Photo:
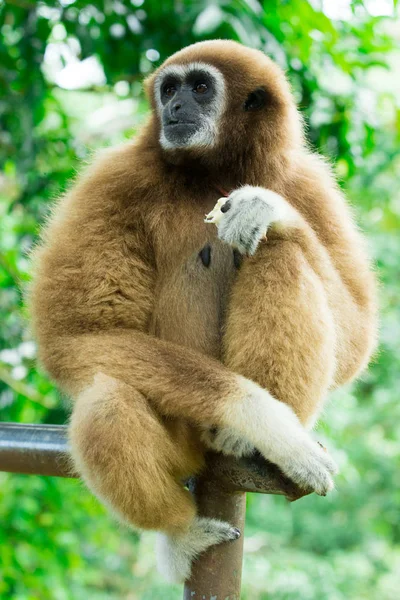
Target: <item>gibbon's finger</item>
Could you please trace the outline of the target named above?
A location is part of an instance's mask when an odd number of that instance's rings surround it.
[[[223,215],[223,213],[228,211],[231,205],[224,211],[222,211],[222,207],[229,202],[229,199],[225,197],[221,197],[217,202],[212,210],[207,214],[205,216],[204,223],[212,223],[217,225],[221,219]]]

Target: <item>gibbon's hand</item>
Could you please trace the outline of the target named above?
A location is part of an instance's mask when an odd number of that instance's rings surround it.
[[[219,238],[238,250],[242,254],[254,255],[261,240],[266,239],[268,229],[272,225],[283,225],[296,222],[298,216],[295,210],[282,196],[268,189],[252,186],[245,186],[234,191],[226,198],[220,198],[212,211],[205,218],[205,223],[213,223],[217,226]]]
[[[233,437],[246,440],[262,454],[265,459],[277,465],[285,475],[305,490],[313,490],[320,495],[326,495],[334,486],[332,477],[337,471],[337,466],[326,451],[316,442],[312,438],[304,427],[291,407],[275,398],[266,390],[262,388],[254,382],[238,375],[240,386],[242,390],[241,402],[228,402],[222,411],[225,424],[217,430],[217,444],[212,440],[213,448],[226,453],[227,445],[232,446],[231,442]],[[229,444],[225,444],[225,437],[228,437]],[[207,443],[208,439],[203,436],[203,442]]]
[[[275,459],[281,470],[300,486],[305,489],[311,489],[322,495],[326,495],[333,487],[332,475],[337,473],[336,465],[320,442],[315,442],[310,438],[303,440],[303,445],[296,440],[298,446],[289,450],[286,457],[283,452],[279,460]],[[208,449],[239,459],[243,457],[250,457],[257,452],[255,446],[246,440],[233,429],[227,427],[221,428],[215,428],[204,429],[200,439]],[[285,442],[281,440],[277,442],[283,449]],[[269,453],[264,452],[265,458],[269,459]]]

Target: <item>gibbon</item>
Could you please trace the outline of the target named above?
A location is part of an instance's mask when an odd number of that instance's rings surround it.
[[[208,448],[238,456],[257,450],[303,488],[325,495],[332,488],[335,463],[309,434],[329,390],[353,379],[366,366],[376,339],[375,281],[362,239],[327,163],[307,147],[299,115],[283,71],[264,54],[235,42],[218,40],[197,43],[173,54],[144,84],[153,110],[139,137],[119,147],[103,151],[60,201],[45,228],[34,257],[34,273],[30,296],[33,328],[39,347],[39,359],[56,384],[73,399],[69,435],[74,465],[90,489],[121,521],[138,528],[158,530],[157,554],[160,569],[170,581],[189,578],[192,559],[213,544],[237,538],[240,532],[231,524],[198,516],[194,500],[183,481],[202,470]]]

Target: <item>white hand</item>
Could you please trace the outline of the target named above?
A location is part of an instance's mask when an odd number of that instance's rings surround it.
[[[224,408],[226,423],[241,437],[247,440],[258,449],[265,458],[278,466],[285,474],[302,488],[307,490],[312,489],[318,494],[325,495],[334,487],[332,476],[337,472],[337,466],[324,449],[315,441],[311,437],[300,422],[291,407],[276,399],[267,391],[248,379],[238,376],[238,382],[241,389],[241,401],[228,403]]]
[[[201,436],[203,443],[212,450],[223,453],[225,455],[232,456],[239,458],[253,454],[256,450],[252,444],[239,435],[235,430],[226,427],[224,428],[212,428],[204,431]]]
[[[251,186],[245,186],[234,191],[226,198],[219,199],[213,210],[205,218],[205,223],[213,223],[217,226],[219,238],[238,250],[243,254],[254,255],[261,240],[266,237],[270,225],[294,223],[298,217],[293,207],[280,195],[264,188]]]

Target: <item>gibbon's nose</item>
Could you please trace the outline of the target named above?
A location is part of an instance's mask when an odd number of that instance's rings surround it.
[[[175,114],[177,112],[181,109],[182,105],[182,102],[180,101],[178,101],[173,105],[172,110]]]

